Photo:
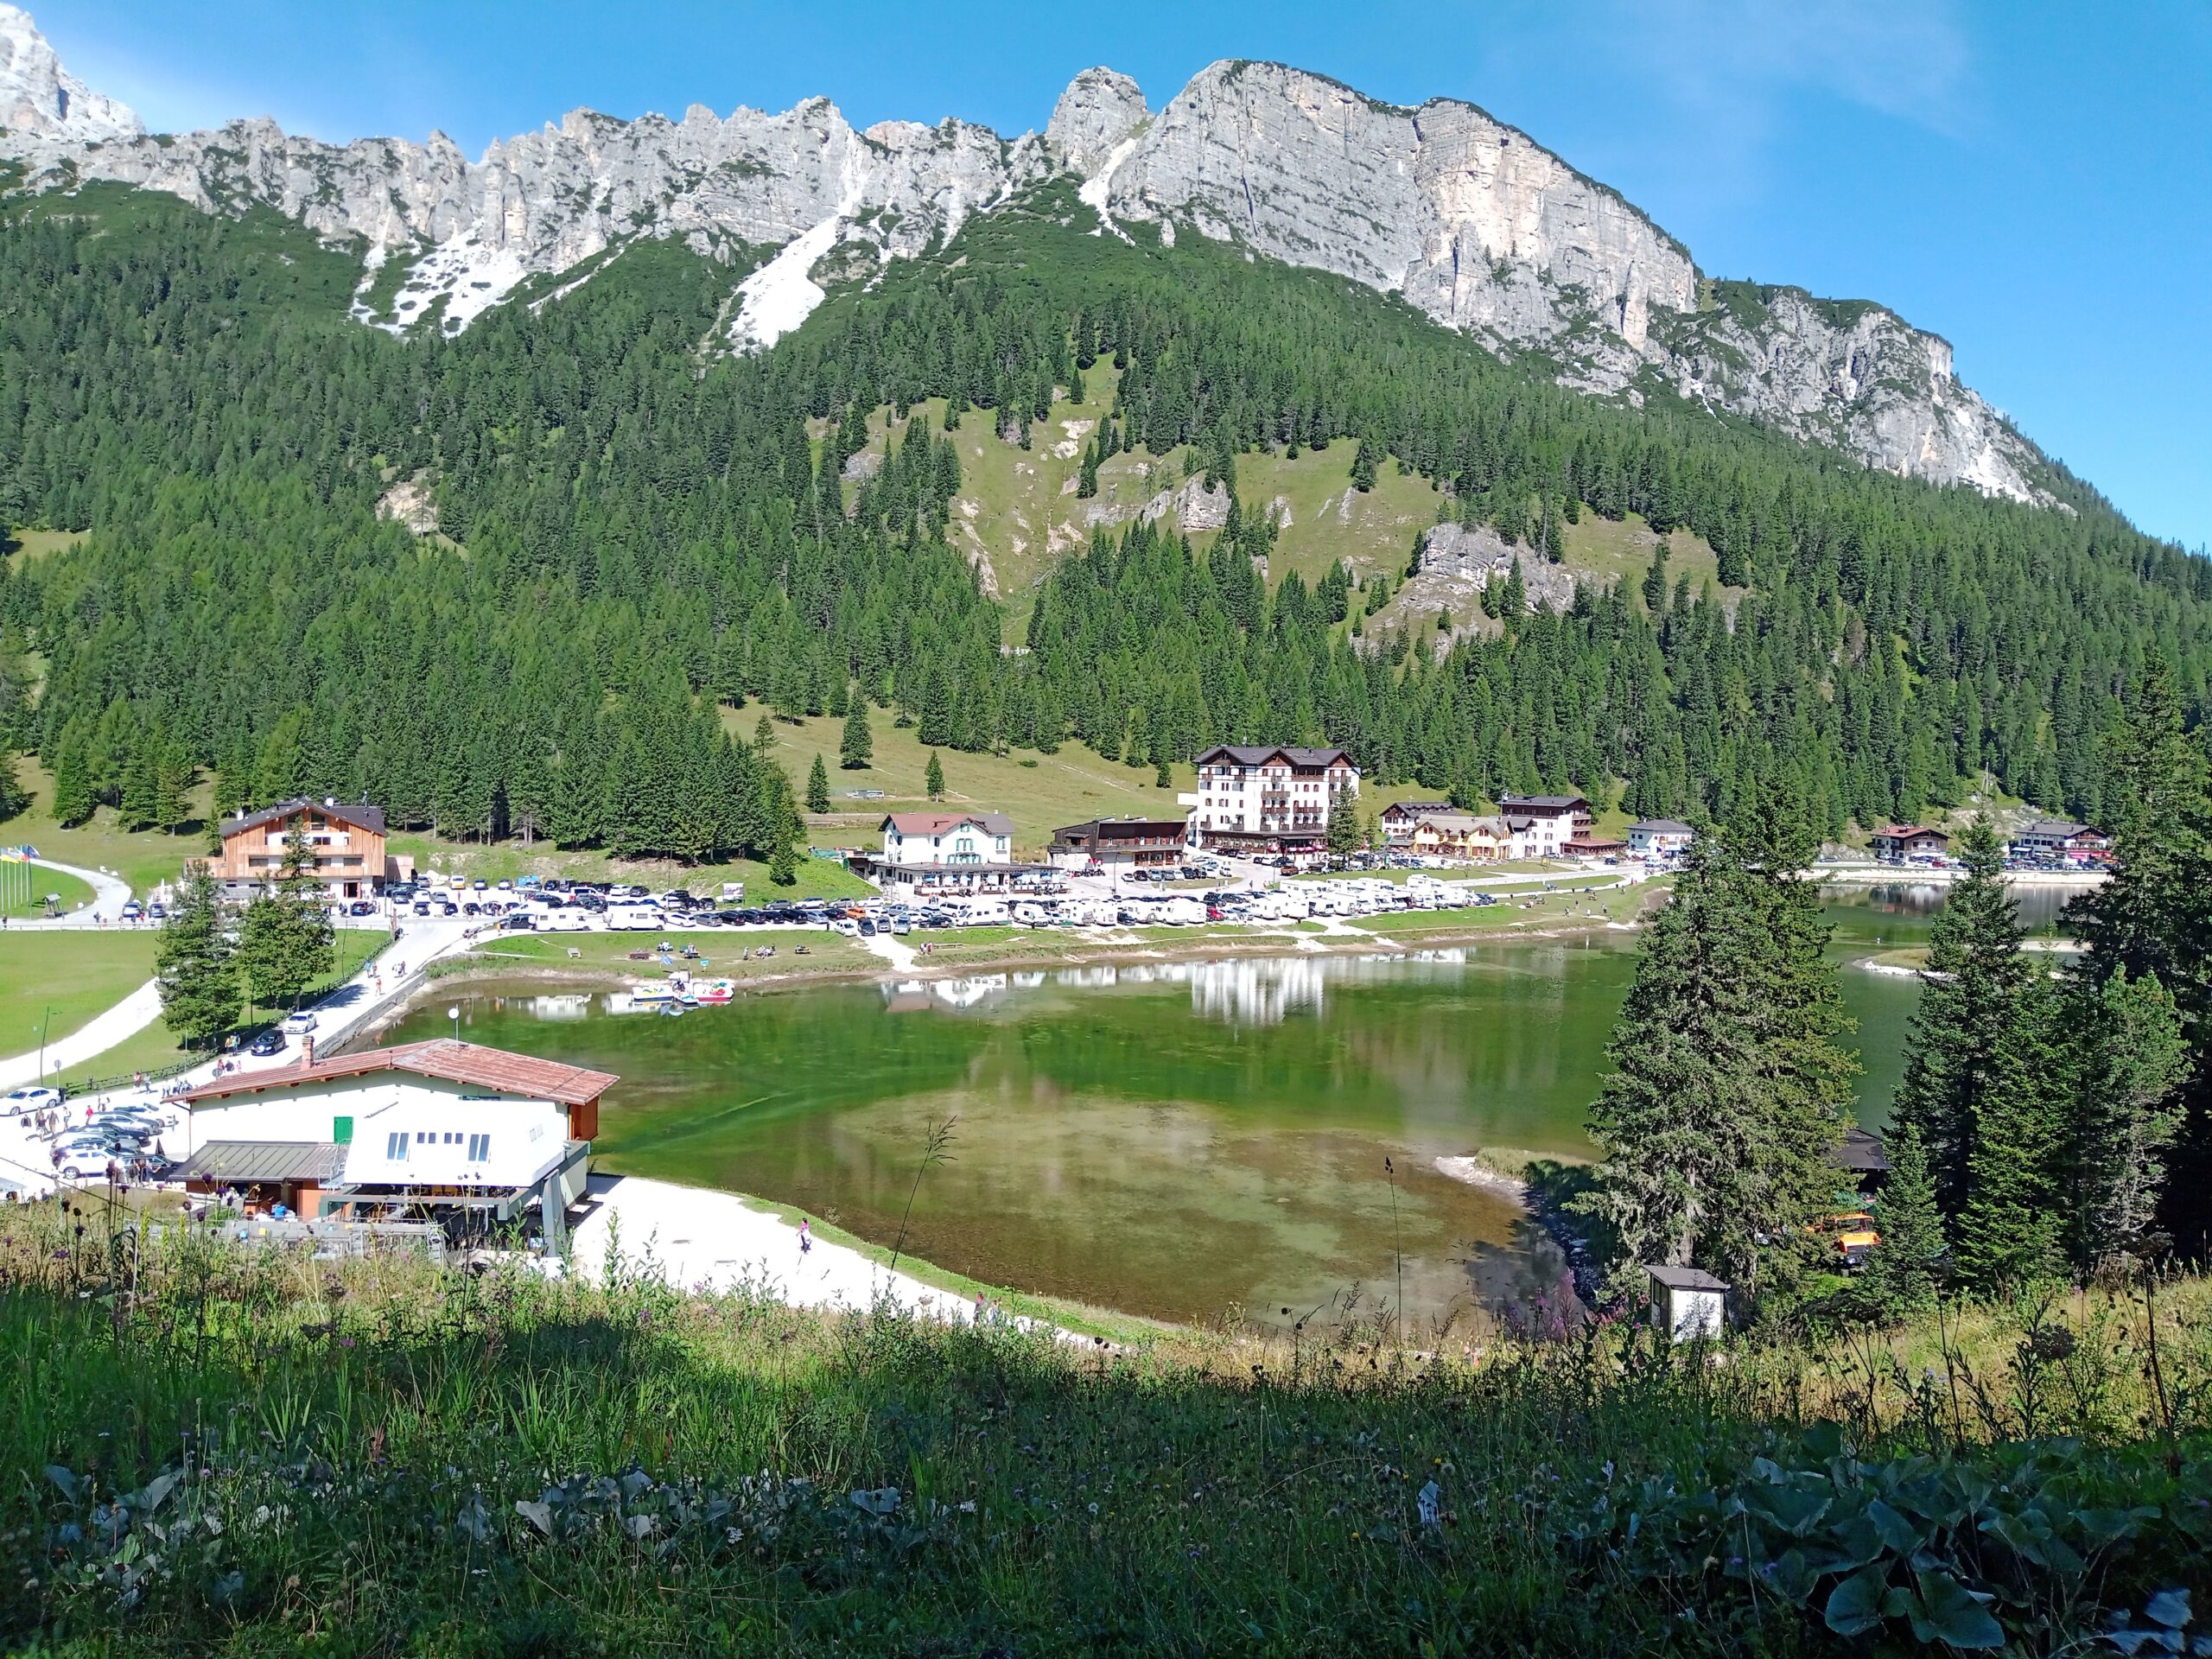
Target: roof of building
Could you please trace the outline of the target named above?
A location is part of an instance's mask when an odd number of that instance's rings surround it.
[[[1846,1130],[1842,1141],[1831,1154],[1831,1161],[1847,1170],[1862,1173],[1887,1173],[1891,1167],[1882,1137],[1862,1128],[1854,1127]]]
[[[1398,815],[1424,815],[1452,811],[1456,809],[1449,800],[1406,800],[1398,802],[1385,809],[1383,816]]]
[[[1640,832],[1656,835],[1694,835],[1694,826],[1678,821],[1663,819],[1647,819],[1639,821],[1630,826],[1630,833]]]
[[[1614,852],[1624,849],[1627,843],[1622,841],[1595,836],[1586,831],[1572,836],[1564,845],[1564,849],[1572,852]]]
[[[1505,825],[1501,818],[1453,810],[1447,808],[1442,810],[1421,814],[1416,828],[1425,825],[1452,833],[1467,834],[1484,828],[1495,834],[1504,830]]]
[[[289,817],[302,810],[314,809],[335,820],[372,833],[382,834],[385,830],[385,815],[383,808],[362,803],[343,803],[327,798],[296,798],[223,821],[219,829],[224,838]]]
[[[1703,1270],[1693,1268],[1668,1266],[1647,1266],[1644,1271],[1655,1282],[1669,1289],[1726,1292],[1732,1287],[1728,1283]]]
[[[1501,798],[1499,805],[1509,811],[1516,809],[1535,810],[1560,810],[1578,808],[1587,809],[1589,803],[1580,795],[1553,795],[1527,796],[1509,794]]]
[[[967,812],[921,811],[888,814],[878,829],[891,827],[902,835],[940,835],[963,823],[973,823],[990,835],[1011,836],[1015,830],[1009,817],[996,811]]]
[[[343,1170],[347,1149],[340,1145],[308,1142],[217,1141],[206,1143],[188,1160],[181,1176],[184,1180],[243,1184],[300,1181],[320,1184],[334,1180]]]
[[[319,1063],[233,1075],[200,1086],[186,1094],[188,1103],[200,1103],[234,1095],[342,1079],[385,1071],[398,1071],[573,1107],[595,1100],[620,1079],[614,1075],[446,1038],[364,1052]]]
[[[1065,842],[1080,836],[1100,841],[1119,840],[1168,839],[1181,841],[1188,830],[1187,820],[1179,818],[1168,820],[1101,819],[1059,827],[1054,831],[1055,838]]]
[[[1878,838],[1902,839],[1922,837],[1930,837],[1948,842],[1949,837],[1945,832],[1923,826],[1893,824],[1877,833]]]
[[[1201,753],[1197,758],[1197,764],[1204,764],[1223,755],[1241,766],[1259,766],[1279,755],[1294,766],[1324,767],[1342,760],[1350,765],[1351,758],[1347,751],[1332,747],[1304,747],[1262,745],[1259,746],[1217,745]]]
[[[2070,838],[2082,835],[2101,836],[2101,832],[2085,823],[2063,820],[2043,819],[2028,822],[2020,832],[2022,836],[2035,836],[2060,838]]]

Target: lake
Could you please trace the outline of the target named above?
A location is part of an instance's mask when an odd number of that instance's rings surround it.
[[[607,1011],[607,998],[479,987],[412,1014],[388,1040],[445,1034],[444,1007],[459,1005],[468,1039],[616,1072],[594,1153],[599,1168],[741,1191],[804,1207],[869,1240],[889,1244],[905,1224],[907,1252],[984,1281],[1185,1322],[1395,1300],[1401,1268],[1409,1320],[1531,1297],[1559,1275],[1558,1255],[1510,1201],[1438,1173],[1434,1160],[1484,1147],[1573,1159],[1591,1153],[1581,1123],[1604,1066],[1603,1048],[1634,968],[1636,936],[1624,933],[1373,956],[1309,956],[1052,969],[891,985],[843,984],[760,992],[676,1019]],[[1840,983],[1859,1028],[1861,1120],[1878,1127],[1893,1087],[1918,982],[1846,967]],[[1942,889],[1900,886],[1836,893],[1828,906],[1839,962],[1923,941]],[[929,1125],[956,1117],[950,1160],[914,1179]],[[2031,929],[2053,926],[2063,896],[2041,888],[2022,895]]]

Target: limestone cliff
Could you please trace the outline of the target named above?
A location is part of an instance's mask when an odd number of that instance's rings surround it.
[[[740,286],[727,340],[734,349],[758,349],[798,325],[823,296],[816,276],[942,248],[967,219],[1058,173],[1072,173],[1104,230],[1150,222],[1166,240],[1185,230],[1389,291],[1499,351],[1536,355],[1571,386],[1635,399],[1664,389],[1841,448],[1878,467],[2035,500],[2040,457],[1954,373],[1950,347],[1876,305],[1822,302],[1796,290],[1706,281],[1686,249],[1633,205],[1472,105],[1442,99],[1409,109],[1382,104],[1327,79],[1272,63],[1212,64],[1154,115],[1133,80],[1103,67],[1084,71],[1062,94],[1046,133],[1010,140],[960,120],[855,128],[824,99],[777,115],[743,108],[624,121],[586,111],[493,145],[472,162],[444,135],[328,145],[252,119],[211,131],[151,138],[130,111],[69,78],[24,12],[0,3],[0,156],[21,163],[29,189],[66,188],[97,178],[169,192],[213,213],[265,202],[334,239],[359,238],[366,246],[359,319],[397,330],[434,315],[457,331],[529,276],[565,272],[636,236],[681,236],[703,252],[782,249]]]

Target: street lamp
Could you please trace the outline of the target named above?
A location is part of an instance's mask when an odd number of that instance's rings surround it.
[[[447,1011],[448,1017],[453,1023],[454,1040],[459,1041],[461,1010],[457,1004],[450,1006]]]
[[[51,1008],[48,1005],[44,1010],[40,1028],[40,1051],[38,1068],[38,1076],[42,1080],[44,1073],[43,1057],[48,1029],[50,1023]]]

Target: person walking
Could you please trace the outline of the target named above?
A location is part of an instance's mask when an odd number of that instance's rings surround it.
[[[798,1227],[800,1249],[803,1258],[810,1252],[811,1240],[810,1224],[806,1217],[802,1217]]]

